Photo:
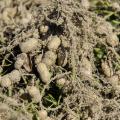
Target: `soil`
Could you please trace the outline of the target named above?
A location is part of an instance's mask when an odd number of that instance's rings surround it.
[[[40,110],[46,110],[50,118],[56,120],[120,120],[120,56],[119,31],[103,18],[99,16],[90,9],[90,6],[83,4],[81,0],[33,0],[0,0],[0,71],[0,82],[5,79],[6,74],[11,79],[10,75],[12,74],[12,80],[16,78],[18,82],[13,82],[9,85],[5,85],[1,84],[0,91],[0,120],[41,120],[38,116],[37,112]],[[36,63],[36,58],[40,55],[37,62],[41,61],[47,51],[49,51],[48,44],[54,36],[57,36],[61,42],[57,49],[52,51],[57,55],[57,57],[51,66],[47,66],[48,72],[50,72],[51,76],[50,80],[46,83],[43,82],[38,69],[38,63]],[[38,41],[37,46],[31,47],[34,43],[26,44],[26,48],[30,48],[31,50],[27,52],[21,50],[20,44],[23,43],[32,38],[37,39]],[[27,89],[31,86],[38,87],[41,97],[32,99],[32,95],[29,94]],[[25,59],[25,62],[18,62],[21,67],[14,67],[19,55],[19,58],[22,52],[27,56],[23,56],[21,61]],[[21,76],[20,80],[15,76],[17,75],[10,73],[16,69],[19,71]],[[62,77],[66,80],[61,86],[57,85],[57,81]],[[48,30],[40,32],[40,26],[47,26]],[[47,58],[51,59],[50,54]],[[37,102],[33,99],[37,98]],[[53,46],[56,46],[55,42]]]

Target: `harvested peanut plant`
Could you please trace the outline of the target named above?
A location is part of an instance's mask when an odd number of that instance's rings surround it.
[[[120,2],[116,0],[111,1],[109,0],[0,0],[0,120],[120,120],[120,43]]]

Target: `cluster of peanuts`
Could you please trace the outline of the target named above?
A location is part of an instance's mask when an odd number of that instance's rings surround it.
[[[15,64],[14,63],[15,70],[14,70],[10,73],[1,77],[1,85],[4,87],[9,87],[11,85],[11,81],[9,84],[8,83],[8,79],[13,79],[14,83],[16,79],[16,82],[19,82],[21,77],[21,73],[18,71],[23,67],[27,72],[31,72],[30,61],[27,54],[37,49],[38,48],[39,40],[39,39],[34,38],[30,38],[25,41],[20,43],[19,46],[21,50],[22,53],[18,55],[17,54],[17,58]],[[49,68],[56,63],[57,55],[56,50],[57,52],[57,50],[61,44],[61,42],[60,38],[56,35],[57,36],[52,36],[50,40],[48,42],[47,46],[47,50],[44,55],[40,54],[36,56],[35,61],[36,67],[38,72],[40,76],[41,81],[46,84],[46,83],[50,81],[51,77],[51,75],[49,71]],[[42,34],[48,33],[47,32],[49,28],[47,27],[49,26],[41,26],[39,29]],[[62,83],[64,86],[65,80],[64,78],[61,79],[56,81],[58,81],[57,83],[61,85]],[[3,83],[4,81],[7,81],[7,82],[4,83],[8,84],[8,85],[3,85]],[[11,77],[12,75],[12,78]],[[16,78],[13,78],[14,77]],[[3,79],[5,80],[2,80]],[[9,80],[10,81],[12,80]]]
[[[39,40],[39,39],[34,38],[30,38],[25,41],[20,43],[19,46],[22,53],[18,55],[17,56],[14,66],[15,69],[9,73],[5,75],[0,77],[0,85],[3,87],[7,88],[11,87],[11,85],[15,83],[19,83],[21,79],[22,74],[20,69],[23,68],[28,72],[31,72],[31,68],[32,69],[29,64],[30,64],[30,61],[28,57],[28,53],[29,53],[37,49],[38,48]],[[46,84],[50,81],[51,77],[51,74],[49,70],[51,66],[52,66],[56,63],[57,57],[57,50],[61,44],[61,39],[57,36],[52,36],[50,40],[48,42],[47,47],[47,51],[43,54],[45,55],[40,54],[36,56],[34,60],[36,65],[35,65],[40,77],[41,81],[45,84]],[[37,103],[40,101],[41,95],[39,89],[35,86],[27,86],[27,88],[26,88],[33,101]],[[50,120],[52,119],[47,116],[47,112],[44,110],[43,110],[37,114],[39,115],[41,120]],[[61,78],[56,80],[57,85],[62,86],[65,84],[66,80],[65,78]],[[39,30],[43,34],[47,33],[48,29],[48,26],[41,26]],[[45,117],[41,117],[41,115],[43,116]]]
[[[51,40],[49,41],[47,46],[48,50],[48,52],[47,50],[45,54],[44,54],[42,59],[41,60],[39,59],[41,56],[42,55],[38,55],[36,59],[36,61],[37,69],[41,77],[41,80],[45,83],[47,83],[50,79],[51,76],[49,72],[48,68],[55,64],[57,57],[56,51],[60,45],[61,44],[61,40],[56,36],[53,36]]]
[[[0,84],[2,87],[9,88],[12,84],[17,83],[19,83],[21,79],[22,74],[20,69],[23,68],[28,72],[31,72],[30,62],[27,54],[37,49],[39,44],[39,39],[34,38],[30,38],[25,41],[20,43],[19,46],[22,53],[18,55],[17,56],[14,66],[15,69],[9,73],[5,75],[0,77]],[[48,42],[47,45],[47,51],[43,54],[45,55],[40,54],[36,56],[34,60],[35,60],[36,67],[40,77],[41,81],[45,84],[46,84],[50,81],[51,77],[51,74],[49,70],[51,66],[52,66],[56,63],[57,57],[57,50],[61,44],[61,39],[57,36],[52,36]],[[27,86],[27,88],[26,88],[29,94],[34,102],[38,103],[40,100],[41,95],[39,89],[35,86]],[[49,119],[51,118],[47,117],[47,113],[44,109],[37,114],[40,116],[41,120],[51,120]],[[57,80],[56,79],[56,83],[60,86],[62,86],[64,85],[66,81],[65,78],[61,78]],[[41,26],[39,30],[43,34],[47,33],[48,29],[49,29],[48,26]]]

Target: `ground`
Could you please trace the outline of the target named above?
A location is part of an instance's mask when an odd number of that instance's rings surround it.
[[[120,118],[120,42],[119,44],[120,36],[120,2],[116,0],[63,0],[0,0],[0,120],[119,120]]]

